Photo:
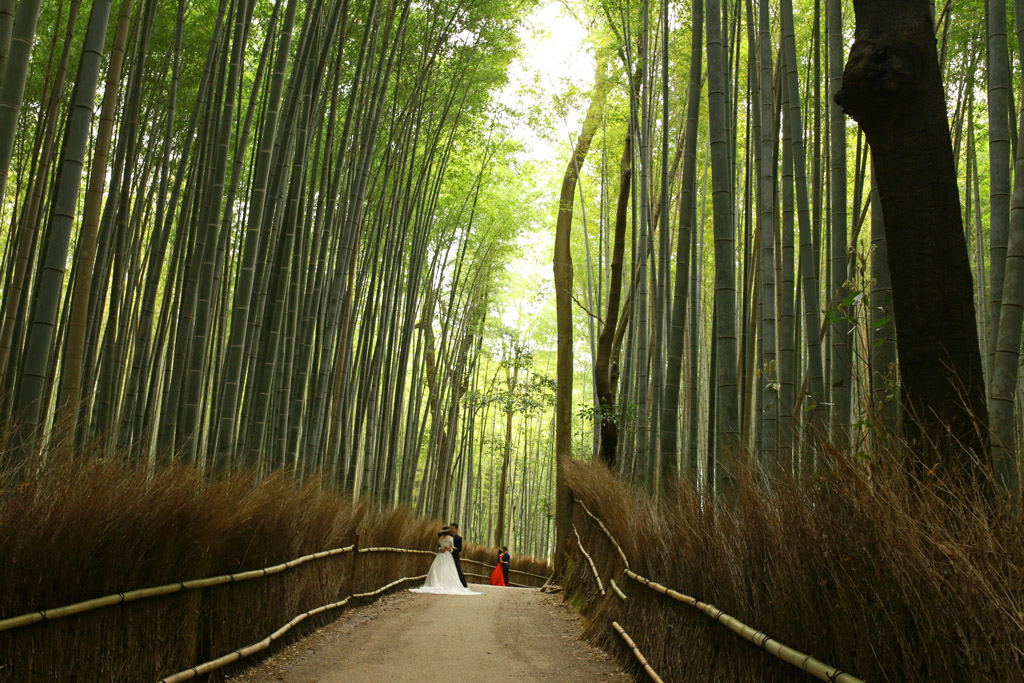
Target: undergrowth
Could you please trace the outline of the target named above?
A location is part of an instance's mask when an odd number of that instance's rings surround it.
[[[386,546],[433,550],[440,521],[416,517],[408,508],[383,509],[328,489],[315,481],[298,485],[285,473],[262,479],[243,474],[210,481],[190,467],[172,467],[153,472],[126,459],[56,456],[43,463],[0,475],[0,619],[139,588],[262,568],[314,552],[358,542],[361,547]],[[312,561],[268,577],[122,604],[0,633],[0,679],[23,682],[88,680],[119,681],[155,680],[261,640],[300,613],[359,592],[370,592],[398,578],[425,574],[433,557],[426,555],[388,553],[347,554]],[[303,622],[281,642],[290,642],[340,615],[337,610]],[[497,550],[467,546],[466,553],[493,557]],[[546,563],[523,560],[521,564],[540,568]],[[411,581],[394,590],[415,586]]]
[[[634,572],[717,607],[787,645],[868,681],[1019,681],[1024,660],[1020,643],[1024,624],[1024,549],[1020,514],[994,494],[972,490],[955,492],[922,485],[911,487],[900,470],[838,462],[831,473],[804,487],[790,478],[752,470],[739,474],[739,496],[734,505],[710,504],[691,487],[682,487],[659,503],[615,478],[604,466],[576,462],[567,471],[574,497],[602,519],[625,551]],[[620,556],[597,526],[577,504],[572,519],[607,588],[610,577],[629,595],[624,602],[610,590],[602,598],[590,568],[573,539],[571,571],[563,578],[568,595],[587,598],[587,637],[614,654],[641,677],[636,661],[609,623],[615,619],[626,629],[657,672],[667,681],[771,681],[810,680],[809,676],[782,662],[691,607],[664,596],[625,577]]]

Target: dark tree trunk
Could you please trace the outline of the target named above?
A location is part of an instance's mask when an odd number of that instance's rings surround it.
[[[618,440],[618,425],[615,419],[618,357],[614,352],[614,341],[617,331],[621,326],[619,319],[622,283],[623,257],[631,179],[632,137],[630,132],[626,138],[620,168],[620,188],[617,204],[613,246],[611,259],[608,298],[604,325],[600,331],[594,370],[596,391],[599,403],[600,447],[599,456],[610,468],[615,465]]]
[[[566,167],[560,194],[560,201],[556,224],[553,259],[553,280],[555,287],[557,327],[555,442],[557,468],[555,509],[556,533],[553,567],[553,574],[558,575],[563,568],[571,522],[571,496],[565,474],[566,463],[572,458],[571,432],[573,363],[572,297],[573,277],[570,242],[574,201],[579,169],[584,162],[601,117],[608,92],[614,83],[604,75],[608,56],[599,52],[595,72],[595,84],[588,110],[572,156]]]
[[[856,36],[843,76],[843,86],[834,99],[863,128],[872,149],[885,224],[905,414],[904,432],[914,452],[911,474],[932,473],[937,464],[946,476],[980,478],[989,472],[987,418],[984,383],[976,329],[971,275],[960,212],[958,191],[942,81],[927,0],[855,0]]]

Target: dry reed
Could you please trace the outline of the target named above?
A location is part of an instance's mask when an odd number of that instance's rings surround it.
[[[1021,679],[1024,582],[1020,516],[972,491],[952,492],[929,486],[909,487],[900,469],[837,461],[834,471],[805,488],[789,478],[751,470],[739,474],[740,498],[734,506],[710,505],[685,487],[657,505],[599,465],[572,463],[568,472],[574,495],[602,520],[623,547],[634,572],[714,605],[785,644],[868,681],[1004,681]],[[641,677],[636,660],[609,624],[614,620],[626,628],[653,667],[667,681],[782,681],[811,679],[687,606],[625,578],[621,559],[603,531],[576,505],[573,521],[603,580],[613,579],[629,598],[624,601],[612,591],[601,597],[589,566],[575,544],[564,581],[568,598],[587,612],[587,635]]]

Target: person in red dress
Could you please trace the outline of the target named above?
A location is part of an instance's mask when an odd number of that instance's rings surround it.
[[[507,586],[506,582],[504,578],[504,573],[502,569],[501,558],[501,550],[499,550],[498,557],[498,563],[495,568],[490,577],[490,584],[496,586]]]

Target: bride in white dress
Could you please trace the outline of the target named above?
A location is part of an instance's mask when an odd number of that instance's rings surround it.
[[[450,529],[446,527],[442,531],[439,538],[439,550],[429,570],[424,584],[421,588],[411,589],[411,592],[457,595],[480,595],[481,593],[472,591],[462,586],[456,568],[454,560],[451,553],[454,547],[454,542],[450,534]]]

